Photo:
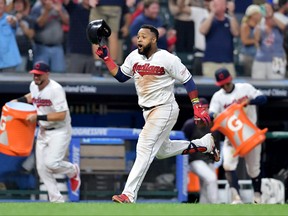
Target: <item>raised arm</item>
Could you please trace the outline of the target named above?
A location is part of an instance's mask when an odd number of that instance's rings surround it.
[[[106,46],[99,46],[96,52],[96,56],[97,54],[103,60],[107,67],[111,75],[120,82],[124,82],[131,78],[127,76],[121,71],[120,67],[114,62],[114,61],[111,57],[109,52],[109,48]]]

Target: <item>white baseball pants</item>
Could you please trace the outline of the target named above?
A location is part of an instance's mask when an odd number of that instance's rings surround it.
[[[44,183],[47,189],[50,202],[64,202],[63,197],[57,187],[57,182],[53,175],[54,174],[66,174],[70,178],[77,174],[73,164],[67,161],[63,161],[71,139],[71,128],[67,128],[63,127],[58,129],[48,131],[43,130],[39,130],[36,145],[36,156],[37,170],[40,177]]]
[[[155,156],[160,159],[166,158],[181,154],[188,146],[190,142],[185,140],[173,140],[173,141],[169,139],[170,133],[176,122],[178,117],[179,111],[178,105],[175,100],[173,103],[159,106],[147,111],[144,111],[143,114],[145,120],[145,124],[139,136],[136,149],[136,159],[128,177],[125,187],[122,193],[127,195],[131,202],[136,202],[139,189],[148,170]]]

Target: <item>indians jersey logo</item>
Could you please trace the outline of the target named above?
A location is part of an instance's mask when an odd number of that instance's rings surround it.
[[[165,73],[164,67],[150,65],[150,63],[146,63],[143,65],[139,65],[137,62],[133,67],[133,73],[137,73],[142,76],[147,75],[164,75]]]
[[[240,104],[249,98],[247,97],[249,96],[245,96],[236,100],[235,98],[230,104],[225,104],[224,107],[225,109],[234,103],[236,103]]]
[[[46,106],[52,106],[52,103],[50,99],[43,99],[39,98],[35,99],[37,98],[32,98],[32,102],[34,105],[35,103],[37,107]]]

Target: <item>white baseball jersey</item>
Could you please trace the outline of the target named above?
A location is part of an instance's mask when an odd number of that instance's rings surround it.
[[[151,56],[148,60],[144,55],[140,55],[136,49],[128,55],[125,61],[121,67],[121,71],[126,75],[132,78],[133,77],[135,81],[135,84],[138,97],[138,104],[142,107],[150,107],[162,104],[167,104],[172,102],[175,100],[174,91],[174,84],[176,79],[182,84],[187,82],[192,76],[185,66],[181,62],[179,58],[165,50],[158,49],[158,51]]]
[[[178,57],[164,50],[159,49],[148,60],[144,55],[140,55],[137,50],[132,51],[127,57],[121,67],[121,71],[127,76],[134,78],[138,97],[138,104],[142,107],[152,108],[150,109],[143,109],[143,115],[145,124],[139,135],[136,151],[136,159],[130,172],[122,193],[128,196],[131,202],[136,202],[139,189],[151,163],[155,157],[162,159],[181,154],[189,147],[191,141],[183,140],[169,140],[170,133],[176,122],[179,114],[179,107],[175,99],[174,92],[174,84],[176,79],[183,84],[187,82],[192,76],[185,66],[183,65]],[[208,147],[211,143],[211,134],[206,134],[203,139],[192,140],[195,145]]]
[[[66,95],[64,90],[60,84],[55,81],[50,79],[50,81],[48,85],[43,89],[39,91],[39,89],[37,85],[36,85],[34,81],[31,82],[30,87],[32,102],[37,111],[37,115],[46,115],[49,113],[54,112],[58,112],[67,111],[66,117],[64,121],[39,121],[38,123],[40,127],[49,128],[59,128],[70,125],[71,121],[69,109],[66,99]]]
[[[247,99],[253,99],[262,94],[262,92],[254,88],[251,84],[247,83],[236,83],[234,89],[231,93],[227,93],[222,89],[216,92],[212,97],[209,108],[209,112],[213,112],[219,114],[225,110],[229,106],[234,103],[240,103]],[[257,145],[254,149],[244,156],[247,172],[247,173],[252,179],[258,176],[260,172],[261,147],[262,145]],[[239,160],[239,156],[235,157],[233,156],[235,149],[229,142],[228,138],[225,137],[223,149],[222,148],[223,154],[223,167],[225,171],[229,171],[236,170]],[[256,105],[247,105],[244,109],[248,118],[256,125],[257,119]]]
[[[64,158],[71,139],[71,120],[65,92],[61,85],[55,81],[50,79],[48,84],[44,89],[40,90],[33,80],[30,85],[30,91],[33,105],[35,106],[38,115],[46,115],[49,113],[67,111],[64,121],[38,121],[40,128],[52,129],[54,130],[39,130],[37,135],[36,150],[36,162],[38,172],[47,189],[50,202],[64,202],[64,199],[57,186],[54,174],[65,174],[70,178],[74,176],[77,172],[75,166],[71,163],[62,159]]]
[[[214,113],[219,114],[224,111],[227,107],[234,103],[239,103],[247,99],[253,99],[260,95],[262,95],[262,92],[253,87],[251,84],[247,83],[236,83],[235,86],[234,90],[230,93],[226,93],[223,89],[218,90],[212,97],[209,107],[209,112],[213,112]],[[248,118],[249,118],[251,122],[256,123],[257,121],[256,105],[249,105],[244,108],[244,109]]]

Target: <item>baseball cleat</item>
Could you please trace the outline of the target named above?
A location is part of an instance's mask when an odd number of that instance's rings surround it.
[[[207,134],[201,138],[200,141],[202,138],[202,140],[206,147],[207,145],[207,151],[206,151],[202,153],[207,153],[211,154],[212,159],[216,162],[218,162],[220,159],[220,153],[215,144],[215,141],[213,135],[210,133],[209,133]]]
[[[233,187],[230,188],[231,196],[231,200],[232,200],[231,204],[243,204],[243,202],[240,196],[238,191]]]
[[[231,203],[232,205],[243,204],[243,202],[240,198],[240,200],[233,200]]]
[[[189,145],[187,149],[182,152],[182,154],[191,154],[196,152],[200,152],[204,153],[211,154],[212,159],[217,162],[220,160],[220,153],[218,149],[217,149],[215,145],[214,138],[211,133],[207,133],[206,135],[199,139],[192,140]]]
[[[76,175],[74,177],[70,178],[70,184],[72,192],[76,192],[80,187],[81,183],[80,174],[80,170],[78,165],[76,164],[74,164],[74,166],[76,170]]]
[[[121,203],[131,203],[131,202],[128,197],[128,196],[124,194],[119,194],[121,195],[115,195],[112,197],[112,201],[114,202]]]
[[[255,192],[254,194],[254,198],[253,203],[256,204],[261,204],[262,203],[261,200],[261,193],[259,192]]]

